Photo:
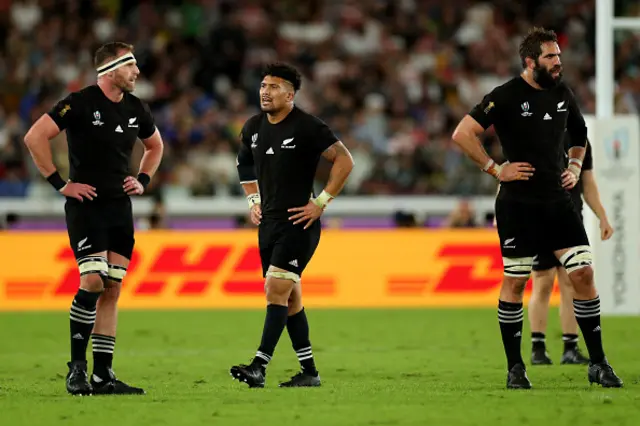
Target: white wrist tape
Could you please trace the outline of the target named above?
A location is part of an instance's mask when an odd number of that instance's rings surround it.
[[[485,165],[482,170],[487,173],[499,180],[500,174],[502,169],[502,165],[498,165],[493,159],[489,159],[487,163]]]
[[[580,177],[582,165],[582,161],[579,159],[575,158],[571,158],[569,161],[568,170],[571,172],[578,178]]]
[[[254,194],[249,194],[247,197],[248,204],[250,208],[257,204],[261,204],[261,198],[259,193],[252,193]]]
[[[312,198],[311,201],[318,206],[324,209],[329,203],[335,197],[330,194],[324,190],[323,190],[319,196],[315,198]]]

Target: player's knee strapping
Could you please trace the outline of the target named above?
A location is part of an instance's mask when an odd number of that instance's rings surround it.
[[[108,280],[118,283],[122,282],[127,272],[127,268],[119,265],[108,264]]]
[[[585,245],[570,248],[564,255],[560,257],[559,261],[564,267],[568,273],[570,273],[585,267],[591,266],[593,262],[593,257],[589,246]]]
[[[267,277],[272,276],[270,277],[281,279],[290,280],[296,283],[300,282],[300,277],[299,275],[292,272],[282,271],[273,271],[269,270],[266,274]]]
[[[509,277],[522,278],[528,278],[530,275],[533,267],[534,261],[534,257],[529,257],[511,258],[503,257],[504,271],[504,275]]]
[[[81,258],[77,260],[79,271],[81,276],[89,274],[97,274],[101,276],[101,278],[106,279],[108,275],[109,269],[108,261],[105,257],[101,256],[86,256]]]

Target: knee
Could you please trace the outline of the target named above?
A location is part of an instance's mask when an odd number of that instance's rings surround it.
[[[270,270],[267,274],[267,279],[265,285],[265,290],[267,301],[271,303],[275,303],[283,305],[288,305],[288,302],[295,284],[299,279],[297,275],[286,271],[278,270]]]
[[[533,293],[541,297],[549,298],[553,290],[553,287],[555,275],[554,270],[549,271],[545,271],[542,273],[534,272],[533,279]]]
[[[516,296],[522,296],[524,292],[525,287],[528,280],[528,277],[517,278],[513,277],[505,277],[504,281],[503,286],[507,291]]]
[[[534,257],[508,258],[503,258],[504,270],[504,280],[503,287],[512,294],[521,296],[524,292],[524,289],[531,273],[533,267]]]
[[[103,277],[99,274],[95,273],[90,273],[81,276],[81,282],[80,287],[85,290],[93,293],[102,292],[104,288],[104,281]]]
[[[116,304],[119,298],[121,291],[121,287],[120,283],[117,283],[112,281],[108,281],[100,298],[100,303],[102,304],[107,303],[112,304]]]
[[[585,267],[575,270],[571,272],[570,277],[572,282],[574,286],[585,287],[589,287],[593,285],[593,281],[594,275],[593,270],[591,266],[585,266]]]

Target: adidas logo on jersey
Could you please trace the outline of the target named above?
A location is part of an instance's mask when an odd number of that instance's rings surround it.
[[[295,259],[291,261],[290,260],[289,264],[295,267],[298,267],[299,266],[298,263],[297,259]]]
[[[122,128],[120,125],[118,125],[115,130],[115,132],[119,133],[123,133],[123,129]]]
[[[273,155],[274,153],[273,148],[270,147],[266,152],[266,154],[268,154]]]
[[[543,118],[543,120],[551,120],[552,118],[547,112]]]

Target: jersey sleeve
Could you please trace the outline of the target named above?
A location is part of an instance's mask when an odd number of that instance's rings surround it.
[[[47,113],[57,125],[60,131],[64,130],[69,126],[72,121],[72,118],[76,113],[79,108],[79,102],[78,95],[73,93],[56,103]]]
[[[496,92],[495,90],[490,93],[484,96],[481,102],[474,106],[474,108],[468,114],[477,121],[485,130],[496,122],[496,106],[497,102],[496,99]]]
[[[592,170],[593,168],[593,164],[592,147],[590,141],[588,144],[587,142],[585,154],[583,161],[582,170]]]
[[[317,117],[313,117],[313,122],[311,128],[309,129],[314,142],[313,146],[315,150],[320,153],[324,152],[325,150],[335,143],[339,141],[339,139],[325,122]]]
[[[570,136],[570,141],[571,147],[585,147],[587,143],[587,129],[585,120],[579,108],[573,92],[567,87],[568,97],[568,107],[567,130]]]
[[[141,101],[142,111],[140,119],[140,127],[138,135],[140,139],[146,139],[150,137],[155,133],[156,129],[155,122],[152,114],[148,105],[145,102]]]
[[[257,181],[257,175],[255,169],[255,164],[252,151],[251,150],[251,133],[249,129],[249,125],[250,121],[247,121],[244,126],[240,134],[240,141],[241,139],[240,148],[237,156],[236,163],[240,183],[248,183]]]

